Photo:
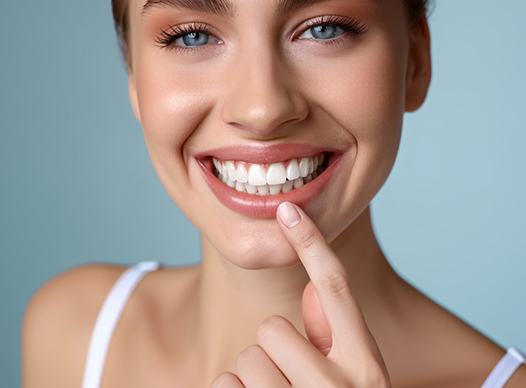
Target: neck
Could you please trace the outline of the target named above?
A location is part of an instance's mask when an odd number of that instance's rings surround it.
[[[222,258],[216,250],[206,240],[202,240],[202,249],[203,257],[200,276],[198,302],[200,307],[202,331],[206,353],[211,360],[206,362],[213,370],[231,366],[220,360],[229,360],[246,347],[256,343],[256,332],[259,325],[264,319],[272,315],[280,315],[288,319],[305,336],[302,315],[302,297],[303,291],[309,280],[306,271],[299,260],[295,266],[258,269],[254,270],[241,268]],[[345,266],[352,291],[360,306],[369,325],[374,329],[376,320],[380,326],[381,321],[390,318],[385,315],[391,310],[389,301],[392,297],[392,289],[401,280],[394,272],[381,250],[375,236],[371,223],[369,207],[336,239],[329,244]]]

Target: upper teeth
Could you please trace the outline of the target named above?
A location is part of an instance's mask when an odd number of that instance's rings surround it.
[[[322,153],[312,157],[305,157],[284,162],[273,163],[269,165],[256,164],[239,161],[223,161],[213,158],[213,163],[217,171],[228,181],[246,183],[253,186],[273,185],[284,184],[287,180],[292,181],[300,177],[304,178],[313,173],[324,161],[324,154]]]

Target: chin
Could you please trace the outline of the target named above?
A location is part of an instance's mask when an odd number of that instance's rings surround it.
[[[295,251],[283,235],[281,231],[277,231],[278,235],[274,233],[266,235],[248,234],[249,237],[245,237],[242,241],[237,241],[236,244],[227,244],[227,246],[222,248],[217,245],[217,249],[223,253],[223,257],[233,264],[245,269],[259,269],[281,267],[288,267],[298,264],[299,259]]]

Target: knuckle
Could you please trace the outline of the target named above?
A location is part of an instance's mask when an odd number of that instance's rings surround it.
[[[257,331],[258,337],[267,333],[274,333],[278,331],[282,329],[284,324],[286,324],[285,319],[282,317],[278,315],[274,315],[265,319],[259,326]]]
[[[323,387],[332,388],[349,388],[353,387],[348,380],[338,375],[336,377],[332,377],[328,380],[324,382]],[[361,385],[358,387],[362,387]]]
[[[229,372],[225,372],[220,375],[213,380],[210,387],[213,388],[224,388],[229,387],[238,386],[238,381],[237,377],[233,374]]]
[[[314,244],[317,238],[317,236],[316,232],[313,228],[305,227],[301,232],[298,237],[298,243],[300,247],[307,250],[308,249]]]
[[[358,386],[362,387],[389,388],[391,387],[389,379],[383,369],[378,365],[362,369],[364,372],[358,380]]]
[[[355,386],[351,384],[351,381],[345,372],[345,370],[343,370],[336,364],[331,363],[321,365],[319,369],[317,368],[312,371],[312,375],[310,376],[310,380],[312,384],[311,387],[336,388],[355,388]]]
[[[390,388],[390,385],[388,381],[383,375],[369,375],[363,386],[365,387],[384,388]]]
[[[340,299],[349,297],[349,287],[347,277],[345,273],[339,271],[335,272],[330,271],[320,275],[319,281],[320,287],[324,290],[326,294]]]
[[[252,363],[261,356],[263,351],[259,345],[251,345],[243,350],[238,356],[236,360],[236,367],[238,371],[242,371],[248,365]]]
[[[274,337],[278,333],[283,331],[288,323],[286,319],[279,315],[272,315],[264,320],[258,327],[257,332],[258,343],[266,343],[265,339]]]

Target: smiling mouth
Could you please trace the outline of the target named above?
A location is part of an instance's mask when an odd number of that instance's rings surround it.
[[[208,151],[194,155],[203,177],[215,196],[225,207],[251,218],[270,219],[275,218],[277,208],[281,202],[286,201],[292,202],[303,208],[307,208],[311,203],[320,197],[331,180],[339,169],[346,153],[337,149],[321,149],[317,146],[307,145],[285,144],[271,147],[229,147]]]
[[[323,173],[334,160],[334,153],[330,152],[322,152],[312,156],[293,158],[282,162],[263,164],[249,163],[244,161],[226,160],[222,160],[212,157],[209,158],[213,175],[225,185],[239,192],[260,196],[272,196],[297,190],[315,179]]]

